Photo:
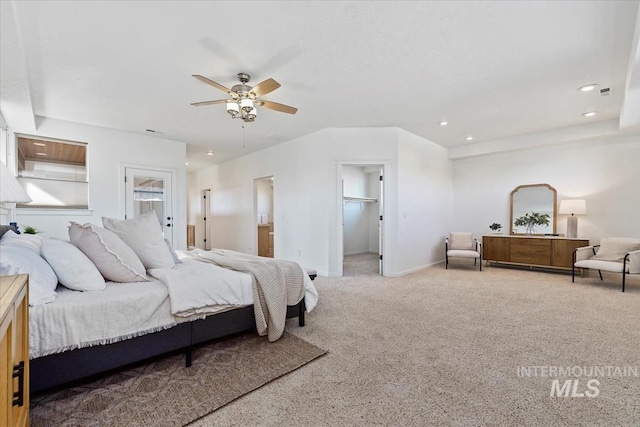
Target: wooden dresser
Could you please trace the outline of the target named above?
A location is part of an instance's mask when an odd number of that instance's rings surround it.
[[[0,388],[0,426],[27,426],[29,422],[29,349],[28,314],[29,310],[28,301],[28,275],[1,276],[0,279]]]
[[[488,262],[505,263],[559,269],[571,269],[573,252],[576,248],[590,245],[588,239],[567,238],[561,237],[527,236],[497,235],[483,236],[483,259]]]

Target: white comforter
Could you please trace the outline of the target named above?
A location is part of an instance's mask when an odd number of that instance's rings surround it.
[[[208,314],[226,309],[251,305],[253,302],[251,277],[247,274],[233,271],[192,259],[185,259],[170,269],[151,269],[146,272],[167,285],[169,294],[171,315],[182,317]]]
[[[147,273],[165,283],[169,291],[171,310],[171,314],[179,317],[199,315],[203,317],[207,314],[253,304],[252,279],[249,274],[225,269],[214,264],[197,260],[190,253],[183,251],[177,251],[182,262],[170,269],[149,269]],[[317,291],[307,274],[305,272],[305,301],[306,311],[310,312],[315,307],[318,297]]]

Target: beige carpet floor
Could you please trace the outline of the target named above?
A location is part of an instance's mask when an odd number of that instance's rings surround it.
[[[31,427],[94,426],[114,427],[153,426],[182,426],[273,380],[294,370],[323,355],[325,351],[287,333],[273,343],[255,333],[246,333],[194,348],[193,355],[193,365],[189,368],[184,367],[184,354],[174,354],[151,360],[134,367],[104,376],[97,380],[32,396],[30,412],[30,423]]]
[[[371,275],[379,275],[379,255],[375,253],[362,253],[360,254],[348,255],[343,258],[343,277],[349,277]]]
[[[602,283],[596,276],[580,278],[572,285],[570,275],[518,269],[488,267],[479,272],[469,265],[457,264],[446,270],[439,266],[399,278],[388,278],[372,275],[357,277],[330,278],[318,277],[315,282],[320,296],[319,304],[307,318],[307,326],[300,329],[294,319],[287,322],[287,331],[330,351],[327,355],[227,405],[192,424],[196,426],[372,426],[640,426],[640,378],[633,376],[599,376],[598,397],[550,397],[553,379],[580,381],[575,394],[584,393],[589,376],[547,377],[520,377],[518,367],[634,367],[640,372],[640,281],[630,281],[626,293],[620,292],[620,276],[606,275]]]

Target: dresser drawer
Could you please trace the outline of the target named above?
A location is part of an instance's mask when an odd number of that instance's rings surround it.
[[[515,239],[511,242],[510,253],[510,262],[541,265],[549,265],[551,261],[551,243],[549,240],[537,239]]]

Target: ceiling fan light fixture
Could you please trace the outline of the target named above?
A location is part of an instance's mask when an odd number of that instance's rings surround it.
[[[246,117],[245,121],[253,122],[255,119],[257,115],[257,109],[255,108],[254,107],[251,111],[246,114]]]
[[[201,75],[191,75],[195,78],[228,94],[232,99],[221,99],[192,103],[191,106],[205,106],[226,103],[226,112],[233,118],[239,118],[246,122],[252,122],[256,119],[258,106],[284,113],[293,114],[297,113],[297,108],[286,105],[260,99],[260,97],[271,92],[280,87],[279,83],[270,78],[261,82],[253,87],[248,85],[250,78],[249,74],[239,72],[237,76],[241,84],[236,84],[230,89]]]
[[[248,98],[244,98],[240,100],[240,106],[242,109],[244,113],[248,113],[254,110],[254,105],[252,100]]]
[[[240,108],[238,104],[235,102],[227,102],[226,107],[227,111],[232,117],[236,117],[240,112]]]

